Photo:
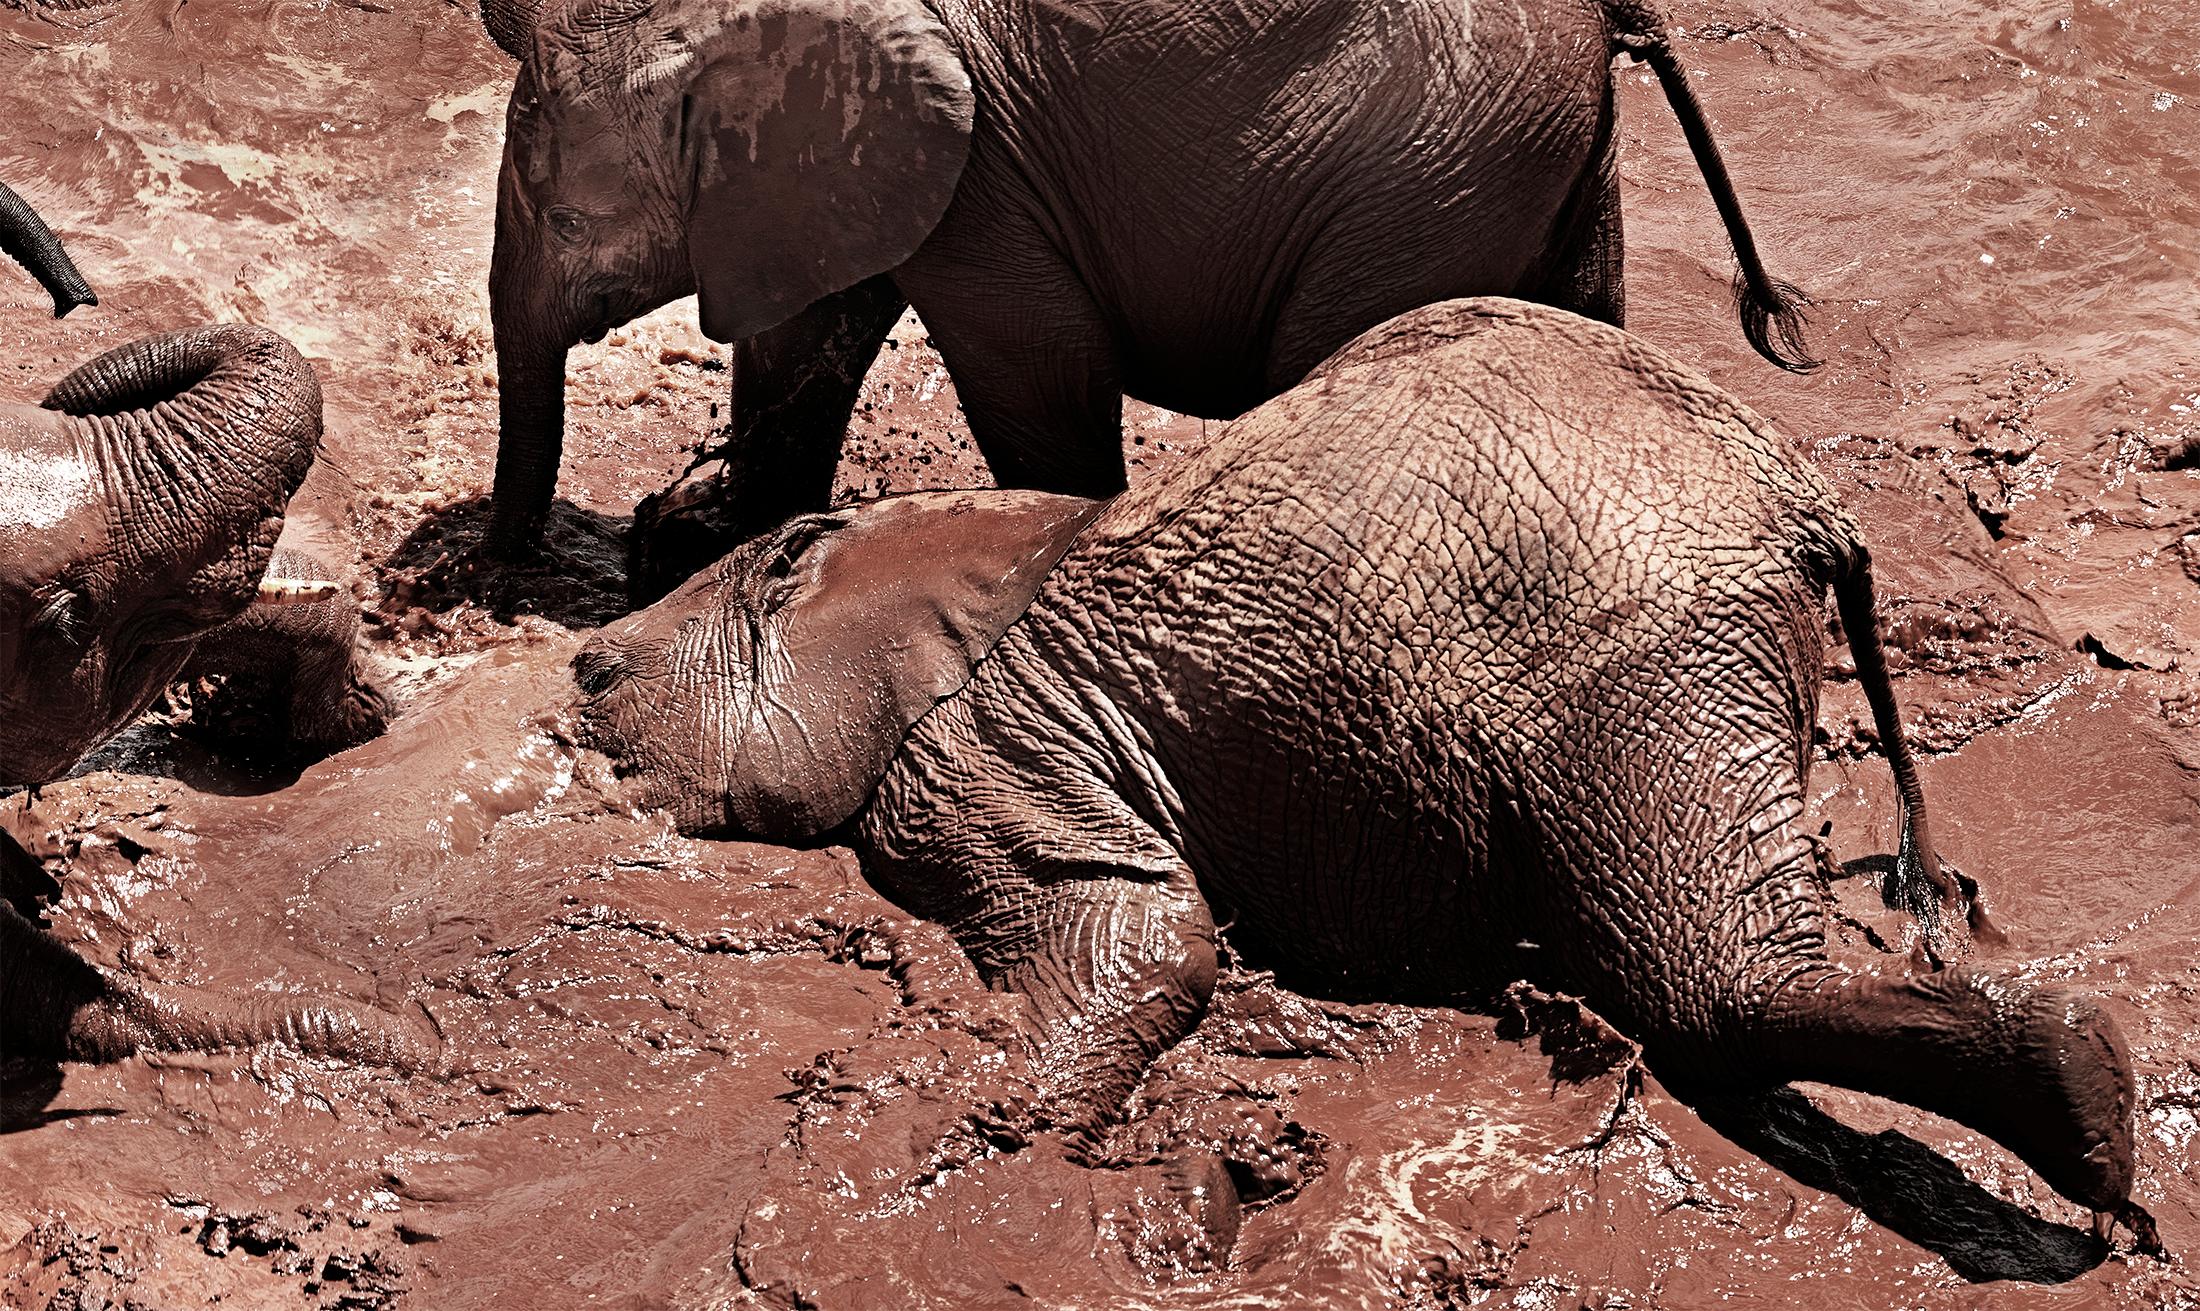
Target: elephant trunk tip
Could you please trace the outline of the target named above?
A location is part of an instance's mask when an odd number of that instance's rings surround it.
[[[1811,353],[1805,336],[1809,297],[1792,284],[1774,277],[1751,278],[1746,268],[1735,275],[1733,292],[1744,335],[1756,352],[1782,369],[1803,375],[1820,368],[1823,361]]]
[[[75,286],[54,289],[54,317],[58,319],[65,318],[72,310],[82,307],[97,307],[100,298],[86,285],[80,282]]]

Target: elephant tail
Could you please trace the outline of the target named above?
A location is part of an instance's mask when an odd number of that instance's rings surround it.
[[[1606,0],[1605,8],[1614,29],[1613,50],[1650,64],[1673,110],[1717,208],[1739,264],[1732,288],[1746,338],[1761,355],[1781,368],[1804,374],[1817,368],[1821,361],[1811,354],[1805,339],[1805,311],[1810,299],[1792,284],[1772,277],[1765,270],[1721,154],[1711,134],[1701,104],[1667,37],[1665,16],[1645,0]]]
[[[1887,883],[1887,898],[1915,915],[1925,930],[1929,950],[1940,938],[1943,912],[1957,912],[1968,899],[1969,925],[1975,937],[1999,938],[1974,887],[1967,892],[1959,879],[1944,867],[1934,845],[1917,764],[1906,737],[1886,665],[1877,616],[1870,556],[1862,542],[1851,542],[1833,582],[1840,617],[1860,683],[1869,703],[1879,743],[1894,777],[1901,805],[1902,827],[1896,866]]]

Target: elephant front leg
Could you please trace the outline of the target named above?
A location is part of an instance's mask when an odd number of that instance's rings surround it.
[[[953,380],[974,440],[1000,487],[1102,498],[1121,492],[1127,484],[1122,445],[1122,369],[1112,329],[1084,282],[1035,227],[1013,225],[979,234],[956,234],[929,247],[896,275],[930,331]]]
[[[1142,872],[1132,877],[1083,870],[1040,880],[1020,955],[980,968],[994,986],[1021,994],[1029,1003],[1028,1041],[1038,1090],[1037,1126],[1065,1132],[1074,1153],[1091,1152],[1096,1131],[1119,1119],[1155,1058],[1189,1034],[1203,1015],[1214,990],[1217,967],[1214,924],[1188,870],[1179,867],[1158,882]],[[1150,1162],[1107,1172],[1132,1223],[1132,1256],[1143,1265],[1199,1271],[1225,1265],[1242,1221],[1242,1204],[1227,1163],[1213,1151],[1178,1143]]]
[[[978,960],[990,984],[1025,996],[1030,1006],[1029,1040],[1039,1089],[1042,1122],[1080,1137],[1121,1118],[1125,1104],[1155,1058],[1189,1033],[1204,1012],[1215,986],[1217,963],[1213,920],[1187,869],[1161,879],[1082,873],[1038,879],[1028,922],[1016,936],[1022,949],[1005,959],[988,950]]]
[[[724,445],[705,451],[677,481],[637,505],[629,548],[629,588],[637,604],[653,600],[739,543],[795,514],[827,508],[846,430],[862,383],[884,340],[908,303],[890,278],[882,275],[820,300],[787,322],[735,344],[731,366],[731,436]]]

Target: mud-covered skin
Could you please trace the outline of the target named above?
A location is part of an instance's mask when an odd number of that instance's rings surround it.
[[[1514,302],[1470,301],[1423,310],[1369,334],[1175,471],[1113,502],[1084,533],[963,689],[918,721],[850,831],[870,877],[898,901],[951,926],[989,982],[1027,995],[1053,1122],[1072,1128],[1112,1118],[1152,1057],[1188,1032],[1214,987],[1218,921],[1251,958],[1303,985],[1360,996],[1449,998],[1525,973],[1577,988],[1661,1061],[1719,1087],[1817,1079],[1911,1101],[1998,1137],[2068,1196],[2108,1211],[2131,1187],[2133,1081],[2114,1022],[2077,993],[1956,969],[1919,979],[1850,971],[1827,961],[1825,895],[1803,819],[1828,588],[1869,597],[1859,531],[1825,484],[1763,422],[1652,347],[1583,319]],[[637,678],[584,679],[586,733],[640,772],[644,798],[693,787],[753,744],[829,740],[842,721],[803,701],[805,659],[832,670],[850,646],[810,638],[799,611],[834,536],[814,527],[743,552],[713,577],[599,638]],[[776,814],[752,797],[703,797],[735,816]],[[637,740],[678,723],[671,751]]]
[[[143,1052],[216,1052],[280,1041],[301,1054],[411,1070],[435,1068],[440,1041],[424,1017],[402,1018],[350,1000],[281,993],[228,994],[170,984],[154,984],[89,964],[9,907],[0,904],[0,999],[9,1020],[0,1029],[0,1054],[105,1063]]]
[[[0,408],[0,653],[0,786],[34,785],[59,776],[81,755],[137,717],[183,667],[199,637],[239,616],[256,597],[291,498],[315,459],[321,435],[321,398],[315,374],[287,341],[264,329],[225,324],[144,338],[85,363],[58,383],[41,404]]]
[[[396,707],[362,648],[360,610],[348,587],[340,587],[334,596],[306,604],[255,606],[200,641],[179,677],[187,683],[216,680],[202,706],[194,686],[194,722],[212,737],[253,757],[315,759],[361,744],[384,731]],[[343,581],[318,558],[301,550],[278,546],[271,558],[268,576],[301,581]]]
[[[65,317],[74,307],[98,305],[98,298],[74,265],[60,241],[22,198],[4,183],[0,183],[0,250],[23,266],[53,297],[55,318]]]
[[[521,62],[510,104],[491,289],[502,385],[496,511],[502,549],[530,550],[557,485],[566,349],[692,290],[707,333],[733,343],[734,506],[717,512],[738,536],[823,504],[863,371],[904,303],[915,306],[937,341],[989,466],[1002,485],[1101,496],[1125,485],[1119,422],[1125,394],[1186,413],[1227,419],[1276,394],[1357,333],[1411,306],[1466,293],[1532,296],[1619,321],[1623,299],[1610,62],[1620,52],[1648,58],[1686,126],[1742,261],[1746,329],[1777,362],[1804,368],[1792,290],[1765,275],[1660,15],[1641,5],[1549,0],[1516,7],[1317,0],[1254,7],[1156,0],[1091,12],[1022,0],[774,0],[722,10],[688,0],[488,5],[489,30]],[[649,546],[657,519],[696,513],[686,492],[640,514],[637,591],[652,596],[724,550]]]
[[[321,397],[312,370],[285,340],[265,330],[228,324],[145,338],[82,364],[54,387],[42,405],[0,407],[0,706],[0,788],[47,783],[145,709],[192,656],[201,639],[243,613],[259,593],[288,504],[315,457],[321,434]],[[6,907],[0,916],[0,1054],[102,1062],[141,1050],[214,1050],[280,1040],[308,1053],[424,1069],[436,1044],[424,1028],[350,1002],[156,986],[93,967]],[[342,669],[322,669],[312,695],[337,702],[347,698],[353,618]],[[325,650],[302,657],[299,673],[334,656]],[[339,714],[319,710],[333,729]]]

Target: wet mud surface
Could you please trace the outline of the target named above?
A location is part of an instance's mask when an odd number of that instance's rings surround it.
[[[1013,999],[987,995],[950,941],[871,894],[848,854],[693,841],[619,807],[564,741],[564,667],[584,631],[620,610],[628,510],[684,467],[724,401],[724,359],[682,302],[573,355],[567,472],[544,566],[509,575],[476,564],[497,407],[484,281],[508,66],[464,7],[413,0],[126,0],[80,9],[0,5],[0,172],[63,234],[103,302],[58,324],[29,279],[0,276],[0,394],[33,398],[72,363],[133,336],[212,318],[265,322],[313,358],[329,401],[327,453],[295,506],[291,537],[343,562],[406,715],[387,737],[291,777],[251,777],[148,723],[39,796],[0,798],[3,888],[90,957],[163,981],[346,995],[416,1017],[443,1039],[439,1068],[410,1075],[256,1053],[0,1068],[0,1305],[12,1307],[1297,1306],[2200,1306],[2200,983],[2194,924],[2200,904],[2200,326],[2200,70],[2183,6],[2125,0],[2000,15],[1981,5],[1681,3],[1684,43],[1771,266],[1816,294],[1821,373],[1792,379],[1750,356],[1724,303],[1730,260],[1677,130],[1641,69],[1620,70],[1631,327],[1705,367],[1810,450],[1864,518],[1876,555],[1898,690],[1921,739],[1943,852],[1983,885],[2012,940],[1978,959],[2097,989],[2130,1036],[2141,1083],[2138,1199],[2159,1219],[2167,1260],[2095,1244],[2086,1220],[1997,1147],[1918,1111],[1818,1087],[1722,1102],[1686,1087],[1570,1002],[1521,989],[1479,1010],[1338,1005],[1285,992],[1237,961],[1207,1022],[1153,1072],[1129,1123],[1096,1144],[1019,1131]],[[1893,790],[1837,648],[1815,800],[1838,859],[1847,959],[1907,950],[1869,871],[1894,844]],[[849,495],[980,481],[944,370],[909,320],[870,378],[842,484]],[[1252,1201],[1226,1266],[1185,1237],[1181,1197],[1224,1180]],[[1134,475],[1203,439],[1200,423],[1133,406]]]

